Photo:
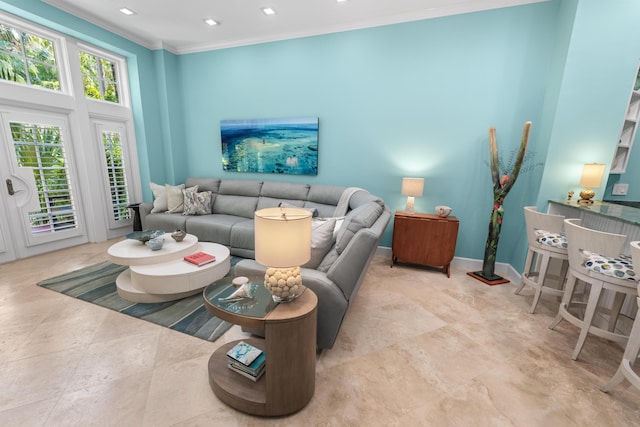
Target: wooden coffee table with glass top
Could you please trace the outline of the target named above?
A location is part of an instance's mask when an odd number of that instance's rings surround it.
[[[249,338],[243,340],[266,352],[266,366],[264,375],[256,382],[242,376],[227,367],[227,352],[241,340],[227,343],[214,352],[209,361],[208,367],[210,384],[217,397],[228,405],[245,413],[263,416],[279,416],[294,413],[303,408],[312,398],[315,388],[316,341],[317,328],[317,296],[308,288],[294,301],[287,303],[275,303],[267,289],[262,285],[263,277],[250,277],[251,282],[258,284],[254,297],[245,301],[225,302],[219,299],[229,296],[236,288],[231,282],[234,277],[228,276],[206,287],[203,293],[204,303],[208,311],[223,320],[249,328],[264,330],[264,338]]]

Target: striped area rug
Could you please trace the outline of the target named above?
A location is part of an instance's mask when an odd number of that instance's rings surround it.
[[[201,293],[179,300],[161,303],[133,303],[123,299],[118,295],[115,282],[118,275],[128,267],[119,265],[106,261],[38,282],[39,286],[116,311],[179,331],[205,340],[214,341],[227,331],[233,325],[210,314],[203,305],[203,298]],[[232,259],[233,266],[239,259]]]

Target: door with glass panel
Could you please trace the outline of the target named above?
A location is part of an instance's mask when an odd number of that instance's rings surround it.
[[[0,174],[5,188],[0,198],[6,214],[5,221],[0,224],[6,246],[11,246],[11,250],[0,252],[0,262],[12,252],[17,259],[87,242],[80,200],[80,194],[67,117],[48,113],[43,114],[15,111],[0,111],[0,150],[5,152],[0,161]]]

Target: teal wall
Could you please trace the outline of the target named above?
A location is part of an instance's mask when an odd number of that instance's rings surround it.
[[[507,159],[518,147],[524,121],[533,121],[526,173],[522,173],[508,197],[497,261],[509,263],[518,271],[522,267],[526,250],[522,206],[535,204],[544,209],[548,199],[566,198],[566,191],[576,190],[582,163],[596,161],[610,163],[628,97],[630,79],[640,56],[640,25],[640,3],[632,0],[560,0],[307,38],[177,56],[165,51],[151,51],[35,0],[0,0],[0,8],[128,57],[137,137],[145,200],[151,200],[148,181],[178,183],[188,176],[216,176],[224,178],[266,179],[363,187],[384,198],[393,211],[404,208],[405,198],[399,194],[402,176],[425,177],[424,196],[416,199],[416,210],[431,213],[436,205],[450,205],[461,223],[456,256],[482,259],[492,201],[487,131],[496,125],[500,154]],[[219,124],[221,119],[316,116],[320,119],[319,170],[318,176],[272,176],[222,172]],[[392,226],[386,232],[381,245],[390,246]]]
[[[557,4],[542,3],[528,6],[503,9],[329,35],[185,55],[180,58],[180,78],[183,97],[186,147],[190,161],[182,176],[200,175],[263,179],[264,175],[223,172],[220,160],[220,120],[268,117],[318,116],[320,121],[319,172],[317,176],[280,176],[267,178],[291,181],[359,186],[383,197],[393,210],[403,209],[406,199],[399,194],[402,176],[425,177],[424,196],[416,199],[416,211],[433,212],[436,205],[450,205],[461,223],[456,256],[482,259],[492,201],[487,133],[490,126],[497,126],[499,148],[506,157],[518,147],[524,121],[531,120],[534,124],[531,146],[541,164],[546,153],[536,148],[541,142],[537,136],[554,39]],[[534,203],[542,167],[537,173],[523,174],[512,191],[514,199],[521,201],[517,193],[528,187],[530,202]],[[509,229],[513,227],[520,233],[522,212],[519,203],[507,209],[505,228],[505,247],[509,248]],[[381,244],[390,246],[391,230],[390,226]]]

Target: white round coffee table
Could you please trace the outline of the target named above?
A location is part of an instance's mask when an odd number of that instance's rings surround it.
[[[182,242],[175,242],[168,233],[161,237],[165,242],[161,250],[153,251],[145,245],[135,240],[128,239],[112,245],[108,250],[108,257],[111,262],[122,265],[128,265],[130,268],[121,273],[116,280],[118,294],[127,301],[151,303],[170,301],[183,298],[200,292],[202,288],[227,275],[230,269],[230,254],[229,249],[219,244],[206,242],[199,242],[195,236],[187,234]],[[216,256],[216,261],[199,267],[183,260],[184,256],[201,251]]]

